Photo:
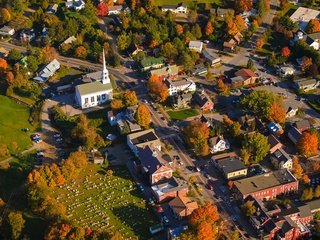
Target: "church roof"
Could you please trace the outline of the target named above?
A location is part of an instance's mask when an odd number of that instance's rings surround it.
[[[112,86],[111,83],[102,84],[102,82],[98,81],[95,82],[87,83],[76,86],[76,87],[78,90],[80,95],[87,95],[93,93],[101,92],[105,91],[112,90]]]

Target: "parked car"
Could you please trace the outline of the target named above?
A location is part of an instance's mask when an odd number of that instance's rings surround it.
[[[162,218],[162,220],[164,225],[169,226],[170,224],[170,222],[168,218],[166,218],[168,217],[164,215]]]

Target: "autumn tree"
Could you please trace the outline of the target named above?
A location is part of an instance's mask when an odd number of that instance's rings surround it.
[[[301,197],[301,200],[312,200],[313,198],[313,190],[310,186],[310,188],[304,189]]]
[[[231,120],[228,116],[224,115],[223,118],[223,122],[227,130],[231,136],[236,137],[240,135],[241,131],[241,126],[239,122]]]
[[[124,105],[121,99],[114,99],[116,98],[112,99],[110,105],[112,110],[119,110],[123,108],[124,106]]]
[[[302,61],[301,68],[301,69],[303,72],[307,72],[312,65],[313,61],[312,63],[312,58],[306,57],[304,57]]]
[[[289,0],[280,0],[280,8],[283,10],[287,9],[289,6]]]
[[[126,107],[133,106],[138,104],[138,99],[136,95],[135,91],[126,91],[123,96],[123,100],[124,104]]]
[[[208,140],[210,132],[210,131],[208,127],[205,123],[201,123],[200,121],[191,121],[184,129],[183,131],[185,136],[186,141],[195,149],[197,153],[203,156],[205,156],[209,153]]]
[[[245,165],[249,165],[250,163],[249,161],[251,156],[249,151],[247,149],[243,148],[240,150],[240,156],[242,160]]]
[[[320,21],[316,19],[311,19],[308,24],[306,28],[306,32],[309,34],[316,33],[316,32],[320,32]]]
[[[137,109],[135,114],[135,118],[138,124],[145,129],[148,129],[151,121],[151,115],[148,109],[144,104],[140,104]]]
[[[236,0],[235,3],[235,9],[236,9],[241,12],[248,11],[250,11],[251,10],[253,5],[253,1],[251,0]]]
[[[87,54],[87,51],[85,47],[81,45],[81,46],[76,47],[75,50],[75,56],[79,58],[86,58]]]
[[[97,12],[98,16],[104,16],[108,15],[108,7],[106,3],[104,2],[100,2],[97,6]]]
[[[219,77],[217,80],[216,85],[217,89],[219,92],[220,93],[224,94],[228,93],[229,89],[228,87],[224,82],[222,78],[223,77]]]
[[[18,239],[20,236],[24,227],[25,223],[25,221],[21,213],[19,212],[10,212],[8,215],[8,221],[10,228],[11,234],[11,238],[14,239]]]
[[[214,229],[215,226],[211,223],[206,221],[202,221],[197,228],[196,233],[196,239],[199,240],[210,240],[214,239],[215,232]]]
[[[317,154],[318,150],[318,145],[319,145],[318,141],[318,137],[317,133],[309,132],[310,131],[307,131],[303,132],[301,137],[297,145],[299,152],[303,155],[309,157]]]
[[[286,118],[286,111],[282,103],[278,101],[274,101],[271,105],[269,119],[271,121],[282,124],[283,123],[285,122]]]
[[[179,24],[178,23],[175,27],[177,34],[177,35],[181,35],[182,34],[184,30],[183,31],[183,26]]]
[[[7,8],[1,8],[0,11],[0,23],[3,24],[8,22],[11,21],[12,17],[10,13]]]
[[[248,201],[242,205],[241,208],[243,212],[244,212],[247,217],[249,217],[255,214],[257,210],[255,206],[253,205],[253,201]]]
[[[302,182],[307,185],[308,184],[310,183],[310,180],[308,175],[307,174],[303,174],[302,178],[301,179]]]
[[[163,102],[167,99],[169,95],[169,91],[168,88],[163,81],[161,81],[157,75],[153,75],[149,78],[148,83],[148,87],[150,95],[155,99],[157,100],[155,101]]]
[[[252,160],[256,163],[260,162],[268,153],[270,148],[270,145],[267,137],[258,132],[256,132],[252,134],[247,136],[243,144],[244,148],[245,148],[249,151],[251,156],[252,156]]]
[[[165,44],[161,46],[161,51],[162,55],[168,59],[169,61],[174,59],[178,54],[178,52],[174,45],[172,43],[169,42],[165,43]]]
[[[291,54],[291,52],[289,48],[290,47],[283,47],[281,50],[281,56],[286,57],[284,58],[288,58]]]
[[[246,28],[246,26],[244,18],[240,15],[236,15],[235,18],[234,22],[235,22],[236,25],[239,32],[241,32],[245,30]]]
[[[211,21],[208,21],[205,27],[205,34],[206,36],[210,36],[213,32],[213,27]]]
[[[227,17],[226,22],[227,31],[230,36],[234,36],[235,35],[239,32],[238,28],[236,24],[232,18],[228,18]]]
[[[315,188],[314,192],[314,196],[315,198],[319,198],[320,196],[320,185],[319,185]]]
[[[261,36],[259,39],[258,37],[256,44],[256,48],[259,50],[261,50],[264,44],[264,40]]]
[[[52,61],[53,60],[58,58],[58,54],[56,50],[53,47],[47,46],[41,49],[41,62],[45,64],[46,64]]]
[[[207,222],[212,224],[220,219],[217,206],[210,203],[206,203],[205,205],[198,208],[193,211],[191,215],[189,215],[188,221],[191,228],[192,228],[196,229],[201,223],[206,222]]]
[[[5,70],[8,68],[8,64],[6,60],[2,58],[0,58],[0,69]]]
[[[299,162],[299,160],[295,155],[292,160],[292,170],[294,174],[294,175],[297,179],[301,179],[303,175],[304,170],[303,169]]]

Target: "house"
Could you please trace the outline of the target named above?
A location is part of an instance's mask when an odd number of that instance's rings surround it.
[[[164,60],[166,60],[162,57],[157,58],[153,57],[146,57],[145,59],[141,60],[140,64],[141,66],[141,71],[148,71],[148,70],[160,68],[164,66]]]
[[[214,104],[213,102],[205,91],[200,91],[202,92],[196,92],[195,95],[195,100],[200,107],[201,110],[204,111],[212,111],[214,108]]]
[[[282,132],[282,128],[281,125],[278,124],[273,122],[271,122],[266,125],[266,126],[270,134],[273,134]]]
[[[196,66],[192,74],[196,76],[200,76],[206,74],[207,74],[208,70],[208,68],[202,65],[197,65],[199,66]]]
[[[238,119],[238,121],[243,129],[247,131],[250,130],[252,130],[252,132],[255,128],[256,121],[255,117],[251,115],[246,114],[242,116]]]
[[[237,42],[235,43],[240,44],[241,40],[242,42],[243,36],[240,32],[237,32],[233,37],[233,39]]]
[[[4,25],[1,29],[0,27],[0,35],[3,36],[13,36],[15,33],[15,29],[5,25],[5,27]]]
[[[94,75],[87,76],[88,78],[95,77],[95,81],[78,85],[76,86],[75,91],[75,99],[77,103],[82,109],[96,106],[103,103],[107,102],[113,98],[113,90],[111,82],[110,83],[109,73],[106,67],[104,49],[103,51],[103,70],[93,73]]]
[[[158,76],[159,79],[163,81],[164,80],[168,78],[174,78],[178,75],[179,69],[177,65],[169,65],[158,69],[154,69],[150,71],[150,76],[154,75]]]
[[[303,7],[299,7],[290,17],[290,18],[294,23],[298,22],[300,31],[301,30],[305,30],[310,20],[318,18],[320,11],[308,8]]]
[[[211,154],[212,153],[220,152],[221,151],[229,150],[230,148],[230,144],[228,140],[226,139],[221,135],[222,136],[216,136],[209,139],[209,145]]]
[[[212,125],[212,117],[211,119],[207,118],[203,115],[198,119],[201,123],[205,123],[207,126],[207,127],[211,127]]]
[[[218,7],[217,9],[210,9],[210,13],[215,14],[217,17],[225,19],[223,18],[225,18],[229,16],[232,16],[233,18],[234,14],[234,10],[232,9],[226,9]]]
[[[294,74],[295,73],[295,69],[291,67],[283,66],[284,67],[280,67],[279,70],[279,75],[282,77],[290,76]]]
[[[71,44],[75,42],[77,39],[75,36],[72,36],[68,37],[65,41],[60,44],[60,48],[65,45]]]
[[[47,13],[52,14],[56,14],[56,13],[58,9],[58,4],[50,4],[48,8]]]
[[[250,201],[257,211],[250,217],[250,222],[256,231],[257,230],[261,235],[261,239],[286,239],[291,240],[310,237],[311,233],[307,226],[313,219],[313,217],[309,206],[305,204],[301,206],[296,206],[291,203],[286,204],[285,206],[281,206],[277,204],[271,204],[268,202],[263,202],[262,200],[258,200],[251,197],[247,197],[246,201]]]
[[[174,13],[182,13],[186,14],[187,12],[187,7],[183,2],[176,5],[162,5],[162,11],[165,12],[170,11]]]
[[[149,146],[152,148],[156,148],[161,151],[161,144],[160,140],[153,129],[147,129],[149,130],[139,131],[141,132],[132,133],[127,135],[127,144],[128,146],[135,155],[138,156],[139,148],[143,148],[147,146]]]
[[[20,40],[23,42],[30,42],[34,40],[35,38],[35,33],[34,29],[23,29],[20,34]]]
[[[303,132],[309,129],[310,129],[311,126],[309,120],[305,119],[303,120],[301,120],[294,123],[294,126],[301,132]]]
[[[173,80],[167,79],[166,78],[165,83],[167,86],[169,91],[169,95],[172,96],[182,92],[186,93],[187,92],[192,92],[196,91],[196,85],[191,79],[185,78],[184,79],[172,81]]]
[[[135,121],[131,121],[125,118],[118,118],[116,124],[121,135],[122,134],[126,134],[136,132],[142,130],[142,129]]]
[[[234,52],[235,50],[235,48],[237,45],[236,41],[234,39],[230,39],[230,40],[224,42],[223,45],[223,51],[228,52]]]
[[[37,75],[32,79],[40,83],[46,82],[50,77],[54,75],[56,71],[60,69],[60,64],[58,60],[55,59],[53,60],[38,71]]]
[[[288,136],[291,141],[295,144],[297,144],[300,139],[302,135],[301,131],[299,131],[296,127],[292,127],[288,132]]]
[[[153,185],[161,181],[166,179],[170,179],[172,176],[173,171],[168,161],[163,158],[163,154],[155,147],[151,147],[147,145],[143,148],[139,148],[138,152],[138,156],[141,162],[141,170],[143,174],[147,176],[148,179],[150,184]]]
[[[176,98],[176,104],[174,104],[175,107],[180,108],[186,108],[188,107],[190,103],[192,98],[192,94],[190,93],[184,93],[180,95],[177,95]]]
[[[256,82],[257,76],[252,70],[248,69],[241,69],[236,72],[235,73],[235,77],[231,78],[231,85],[235,87],[238,86],[243,86],[253,84]]]
[[[115,5],[113,6],[108,6],[108,15],[117,15],[121,13],[122,11],[122,7],[123,9],[122,5]]]
[[[5,58],[8,56],[9,52],[8,50],[2,47],[0,47],[0,57]]]
[[[238,180],[233,181],[233,190],[236,198],[240,200],[245,200],[250,194],[253,198],[258,199],[264,199],[268,200],[273,199],[279,195],[283,194],[287,194],[298,191],[299,182],[288,169],[279,170],[272,172],[266,173],[262,175],[259,175]]]
[[[136,55],[140,52],[143,52],[143,50],[144,52],[143,47],[141,47],[136,44],[132,43],[132,45],[131,43],[128,49],[127,48],[127,53],[132,57]]]
[[[290,105],[287,107],[286,114],[286,118],[290,118],[296,115],[298,111],[298,108],[294,107]]]
[[[100,153],[102,152],[96,151],[91,151],[86,154],[89,162],[91,162],[95,164],[104,164],[105,160],[104,156]]]
[[[156,184],[151,187],[152,191],[152,193],[155,197],[157,201],[157,202],[161,202],[169,200],[179,196],[184,198],[187,194],[189,190],[188,185],[185,180],[174,178],[176,177],[171,177],[171,178],[163,180],[160,182]]]
[[[79,11],[85,8],[85,2],[82,0],[67,0],[66,3],[65,2],[67,8],[72,8],[76,11]]]
[[[233,157],[226,157],[228,158],[224,158],[217,160],[214,161],[215,166],[220,170],[224,177],[224,178],[228,180],[233,179],[237,179],[241,177],[245,177],[247,174],[247,169],[243,162],[237,158]]]
[[[305,78],[301,79],[295,80],[293,82],[293,87],[298,90],[308,91],[311,90],[316,89],[319,85],[319,81],[316,79],[310,79]]]
[[[292,159],[286,152],[283,148],[281,148],[277,150],[272,154],[271,154],[270,158],[271,162],[276,169],[286,169],[284,168],[291,170],[292,168]]]
[[[270,146],[270,148],[269,153],[272,154],[276,151],[282,148],[283,146],[283,144],[279,141],[277,137],[276,137],[272,134],[271,133],[268,137],[268,142]]]
[[[208,63],[212,66],[214,66],[221,63],[221,58],[215,53],[211,50],[207,49],[205,49],[202,53],[202,54],[206,61]]]
[[[238,158],[238,155],[234,152],[226,152],[228,153],[223,153],[215,155],[213,155],[211,159],[213,160],[211,161],[215,161],[220,160],[226,158]]]
[[[189,48],[190,50],[194,50],[196,52],[201,53],[203,48],[203,43],[200,41],[190,41],[189,44]]]
[[[187,197],[182,196],[178,196],[169,202],[168,204],[170,208],[173,213],[174,217],[180,220],[190,215],[194,210],[198,208],[198,206],[197,202],[193,201],[192,201]]]
[[[309,46],[315,49],[315,50],[319,50],[320,48],[320,44],[319,40],[320,38],[320,34],[319,32],[308,34],[303,31],[299,31],[295,33],[293,40],[290,41],[290,45],[293,46],[294,46],[295,42],[299,41],[303,41],[304,42]]]

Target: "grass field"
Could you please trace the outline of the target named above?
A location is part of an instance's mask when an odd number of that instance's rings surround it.
[[[29,109],[26,105],[19,104],[5,96],[0,95],[0,143],[6,144],[11,152],[15,153],[28,148],[31,144],[30,136],[30,132],[25,132],[21,130],[24,128],[29,128],[32,133],[33,128],[28,121],[29,115]]]
[[[190,117],[196,116],[200,113],[197,110],[193,109],[185,109],[187,110],[171,111],[167,111],[167,112],[171,119],[176,120],[183,120]]]
[[[123,235],[125,239],[136,239],[137,236],[140,239],[151,239],[147,227],[156,224],[155,217],[141,196],[127,169],[122,167],[112,168],[113,172],[112,176],[106,175],[106,170],[102,167],[95,165],[90,165],[80,173],[78,178],[70,184],[65,184],[62,188],[55,190],[55,197],[67,207],[68,219],[76,225],[84,227],[90,227],[94,229],[104,230],[113,232],[118,231]]]

